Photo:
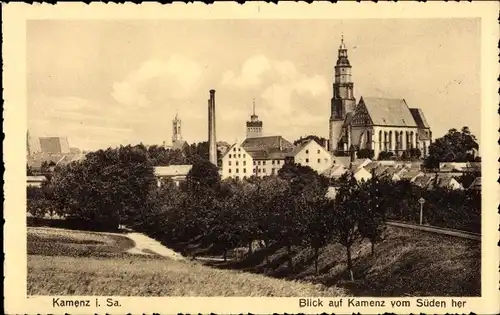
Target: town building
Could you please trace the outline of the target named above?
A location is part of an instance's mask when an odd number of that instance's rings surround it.
[[[48,179],[44,176],[27,176],[27,187],[35,187],[39,188],[42,187],[43,182],[44,182]]]
[[[240,144],[236,143],[231,146],[225,153],[222,157],[221,176],[222,179],[231,178],[244,179],[252,176],[254,172],[253,161],[252,157]]]
[[[69,143],[67,137],[39,137],[41,152],[47,154],[69,154],[70,152],[70,148]]]
[[[289,155],[295,148],[293,144],[281,136],[268,136],[264,137],[254,137],[245,139],[241,145],[251,156],[253,161],[253,175],[260,177],[276,175],[281,168],[285,163],[285,161]]]
[[[373,97],[361,97],[357,106],[353,91],[354,83],[352,77],[352,67],[349,61],[346,46],[342,37],[338,53],[338,57],[334,72],[333,95],[331,102],[331,114],[329,122],[329,136],[330,150],[336,155],[344,155],[361,150],[370,150],[376,160],[381,152],[389,152],[396,156],[400,156],[412,149],[419,149],[423,158],[428,154],[428,147],[432,140],[432,133],[422,110],[418,108],[410,108],[404,98],[396,99]]]
[[[322,146],[318,144],[315,140],[311,139],[307,141],[302,143],[296,147],[293,151],[288,154],[288,156],[293,157],[293,162],[300,165],[304,166],[308,166],[320,174],[324,172],[330,168],[334,163],[334,159],[332,155]]]
[[[187,176],[189,172],[192,168],[192,165],[171,165],[167,166],[154,166],[154,174],[157,180],[158,187],[161,187],[162,183],[166,180],[172,180],[178,187],[181,182],[185,181]]]
[[[246,122],[246,136],[247,138],[251,138],[262,137],[263,122],[260,120],[256,114],[255,109],[255,98],[253,101],[253,111],[249,121]]]

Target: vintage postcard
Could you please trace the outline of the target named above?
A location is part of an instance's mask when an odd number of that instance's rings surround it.
[[[499,312],[498,115],[498,2],[292,3],[138,4],[3,4],[4,189],[5,313],[93,314],[182,313],[315,313],[360,314],[459,313],[495,314]]]

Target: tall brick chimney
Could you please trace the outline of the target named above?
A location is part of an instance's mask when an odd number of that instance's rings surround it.
[[[211,89],[210,92],[210,98],[208,102],[208,122],[209,128],[208,132],[209,132],[208,138],[209,146],[209,159],[213,164],[217,166],[217,151],[216,136],[215,101],[215,90]]]

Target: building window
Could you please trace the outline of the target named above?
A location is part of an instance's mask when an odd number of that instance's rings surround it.
[[[277,160],[277,165],[280,165],[280,160]]]
[[[243,161],[243,166],[246,166],[246,161]]]
[[[275,160],[272,160],[272,165],[275,165]]]
[[[307,157],[306,159],[306,163],[309,163],[309,159]]]
[[[246,173],[246,168],[244,168],[243,171],[243,173]]]
[[[264,173],[266,173],[266,169],[264,167],[263,172]]]
[[[255,166],[256,165],[256,161],[253,161],[253,165]]]
[[[236,160],[236,166],[240,165],[239,164],[238,160],[237,162]]]
[[[241,150],[241,148],[238,148],[238,152],[242,151]]]
[[[231,158],[231,154],[229,154],[229,158]]]
[[[228,169],[228,173],[232,173],[232,170],[230,169]]]
[[[233,151],[236,152],[236,148],[233,148]]]
[[[243,154],[243,158],[246,158],[246,154]]]
[[[318,159],[318,163],[321,163],[321,159]]]
[[[239,173],[239,169],[237,167],[236,169],[236,173]]]
[[[263,165],[266,165],[266,161],[263,161]]]
[[[231,161],[228,161],[228,165],[231,166]]]
[[[261,165],[261,161],[258,161],[258,165]]]
[[[317,153],[320,154],[320,150],[318,148]]]
[[[304,152],[307,154],[310,152],[307,150]]]
[[[261,173],[262,171],[262,169],[258,169],[258,173]]]

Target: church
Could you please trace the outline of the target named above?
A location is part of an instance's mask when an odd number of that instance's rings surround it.
[[[361,97],[356,105],[356,99],[353,92],[352,67],[349,61],[346,46],[342,37],[340,46],[338,50],[338,58],[334,70],[333,96],[331,100],[331,114],[329,122],[329,142],[332,153],[339,156],[352,154],[354,152],[358,153],[362,150],[371,152],[374,159],[384,156],[400,156],[418,151],[421,157],[427,156],[429,146],[432,140],[432,133],[430,127],[425,118],[423,111],[419,108],[410,108],[404,99],[394,99],[375,97]]]

